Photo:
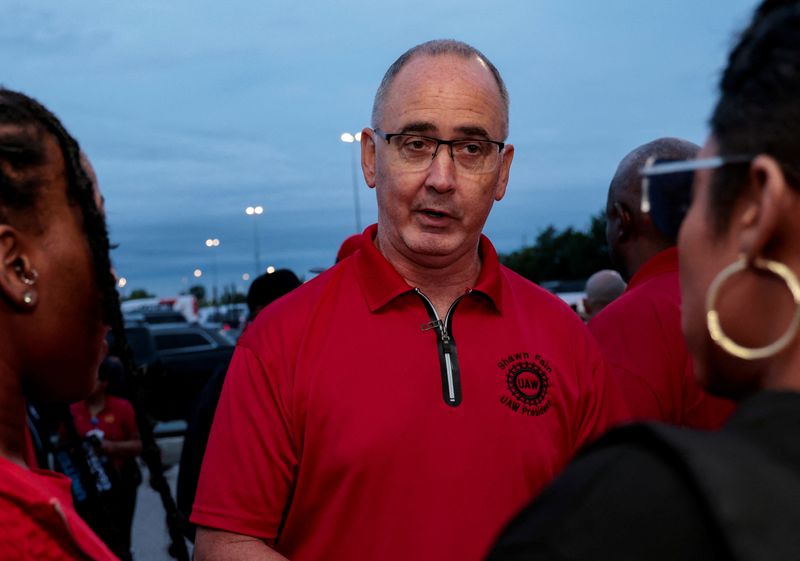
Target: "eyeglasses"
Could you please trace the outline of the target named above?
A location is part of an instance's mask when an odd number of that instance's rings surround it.
[[[492,140],[474,139],[441,140],[437,138],[414,134],[398,133],[387,133],[375,128],[375,133],[393,147],[402,166],[410,171],[422,171],[428,168],[436,156],[441,145],[448,146],[451,157],[459,169],[469,173],[478,174],[490,173],[496,170],[500,160],[499,155],[506,144]]]
[[[731,164],[749,163],[753,156],[734,155],[688,160],[676,160],[649,158],[640,172],[642,176],[642,188],[640,209],[642,213],[649,214],[656,228],[666,236],[674,238],[677,234],[681,224],[691,204],[692,192],[695,171],[703,169],[714,169]]]

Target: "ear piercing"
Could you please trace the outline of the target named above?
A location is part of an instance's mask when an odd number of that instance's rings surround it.
[[[38,273],[35,269],[31,268],[29,272],[26,272],[21,265],[16,265],[15,269],[21,281],[28,287],[33,287],[36,283],[38,279]],[[37,292],[32,288],[30,288],[24,292],[22,296],[22,300],[25,305],[29,307],[36,305],[37,301]]]
[[[34,269],[30,269],[30,273],[26,273],[21,266],[18,265],[15,269],[19,275],[20,279],[25,285],[29,286],[33,286],[37,282],[38,278],[38,272]]]

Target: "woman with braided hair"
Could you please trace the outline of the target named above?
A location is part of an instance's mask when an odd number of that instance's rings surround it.
[[[50,559],[103,561],[116,559],[83,522],[73,509],[68,478],[30,466],[26,430],[26,402],[67,403],[83,398],[92,390],[99,364],[107,351],[105,340],[117,301],[108,253],[109,242],[98,193],[82,167],[79,146],[54,115],[36,101],[20,93],[0,88],[0,529],[0,560]]]

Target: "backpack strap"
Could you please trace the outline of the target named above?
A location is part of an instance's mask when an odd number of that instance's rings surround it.
[[[763,450],[731,432],[703,432],[655,423],[638,423],[612,431],[597,444],[606,445],[620,443],[637,446],[656,456],[682,476],[693,493],[704,506],[710,519],[719,531],[734,559],[738,561],[800,561],[800,474],[766,454]]]

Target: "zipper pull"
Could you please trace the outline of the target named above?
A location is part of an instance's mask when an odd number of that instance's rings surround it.
[[[443,332],[443,324],[442,320],[438,319],[425,324],[421,324],[420,328],[423,333],[430,330],[437,329],[441,332]]]

